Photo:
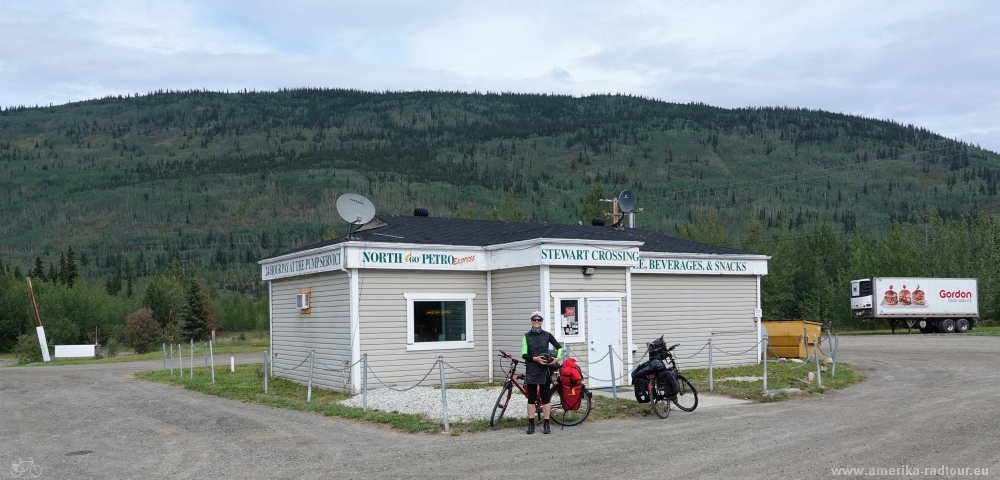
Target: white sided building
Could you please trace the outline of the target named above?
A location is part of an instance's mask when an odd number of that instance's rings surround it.
[[[331,390],[359,392],[362,386],[360,358],[367,353],[369,389],[380,386],[373,375],[388,385],[411,385],[422,379],[438,357],[472,375],[501,379],[504,375],[495,354],[501,349],[519,356],[522,335],[530,329],[530,313],[537,310],[545,313],[545,329],[552,332],[579,361],[590,387],[608,387],[616,376],[618,385],[629,385],[628,371],[644,354],[647,342],[664,335],[668,344],[681,343],[677,351],[681,368],[707,367],[707,348],[696,355],[710,338],[719,349],[739,355],[713,354],[717,367],[759,362],[760,314],[760,278],[767,273],[767,256],[674,238],[650,230],[460,219],[379,215],[358,229],[352,239],[324,242],[260,261],[263,279],[270,283],[271,349],[274,375],[305,384],[309,370],[298,366],[315,349],[314,385]],[[448,383],[483,380],[448,368]]]

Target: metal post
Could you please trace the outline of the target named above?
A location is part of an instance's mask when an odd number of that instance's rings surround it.
[[[167,368],[166,361],[167,357],[166,352],[166,347],[165,343],[162,344],[163,358],[163,369],[166,370]]]
[[[804,360],[808,361],[809,357],[808,341],[809,339],[808,335],[808,331],[806,327],[804,327],[803,330],[804,336],[803,334],[804,344],[806,355],[806,359]]]
[[[311,403],[312,382],[313,376],[313,371],[315,356],[315,350],[311,350],[310,359],[310,364],[308,382],[306,404]]]
[[[179,372],[181,377],[185,376],[184,375],[183,370],[183,361],[182,344],[177,344],[178,351],[179,367]]]
[[[268,369],[268,351],[264,349],[263,364],[263,371],[264,393],[268,393],[268,377],[267,373]]]
[[[194,354],[193,337],[190,341],[190,358],[189,367],[190,379],[193,379],[193,358]]]
[[[439,356],[438,359],[442,397],[442,409],[444,425],[444,429],[446,433],[449,431],[449,424],[448,411],[446,387],[443,356]]]
[[[363,412],[367,412],[368,389],[367,388],[368,366],[368,360],[367,362],[368,355],[366,352],[363,356],[363,370],[362,377],[363,399]]]
[[[211,372],[212,383],[215,384],[214,360],[213,344],[210,340],[208,345],[209,351],[210,364]]]
[[[709,391],[714,391],[714,375],[713,352],[713,344],[711,336],[708,340],[709,371]]]
[[[762,342],[764,347],[763,370],[763,392],[767,392],[767,383],[768,379],[767,364],[767,356],[768,340],[768,336],[765,334],[762,338]]]
[[[609,345],[609,354],[608,352],[609,360],[612,389],[613,399],[617,400],[617,392],[614,368],[614,358],[613,349],[612,345]]]
[[[174,372],[174,346],[172,343],[170,346],[170,375],[173,376]]]
[[[837,349],[839,346],[839,333],[835,338],[833,346],[831,347],[832,351],[832,356],[833,360],[831,372],[831,376],[835,376],[835,373],[837,361]]]
[[[814,342],[814,351],[816,370],[817,379],[818,387],[822,387],[821,373],[820,369],[820,365],[818,351],[818,346],[816,342]]]

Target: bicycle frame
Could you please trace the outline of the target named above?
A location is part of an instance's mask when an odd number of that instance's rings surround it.
[[[510,362],[511,366],[507,376],[506,382],[515,387],[526,399],[528,396],[527,388],[516,380],[525,378],[525,374],[516,374],[516,370],[519,363],[521,362],[508,354],[507,354],[502,356]],[[542,410],[541,395],[539,394],[536,398],[535,404],[536,408],[536,415],[542,415]],[[558,386],[556,382],[552,382],[549,388],[555,388]]]

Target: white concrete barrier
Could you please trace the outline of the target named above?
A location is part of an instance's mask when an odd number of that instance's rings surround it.
[[[96,356],[95,345],[55,345],[55,358],[74,358],[87,357],[92,358]]]

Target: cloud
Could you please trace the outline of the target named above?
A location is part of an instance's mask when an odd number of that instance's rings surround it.
[[[1000,151],[1000,129],[995,128],[1000,99],[995,80],[1000,72],[1000,30],[996,24],[1000,7],[991,2],[762,2],[723,1],[525,2],[390,1],[358,2],[290,1],[140,2],[98,0],[0,3],[0,105],[61,103],[112,94],[170,89],[271,89],[306,86],[404,90],[422,89],[537,92],[575,94],[621,92],[680,102],[698,101],[721,106],[782,105],[824,109],[916,124]]]

